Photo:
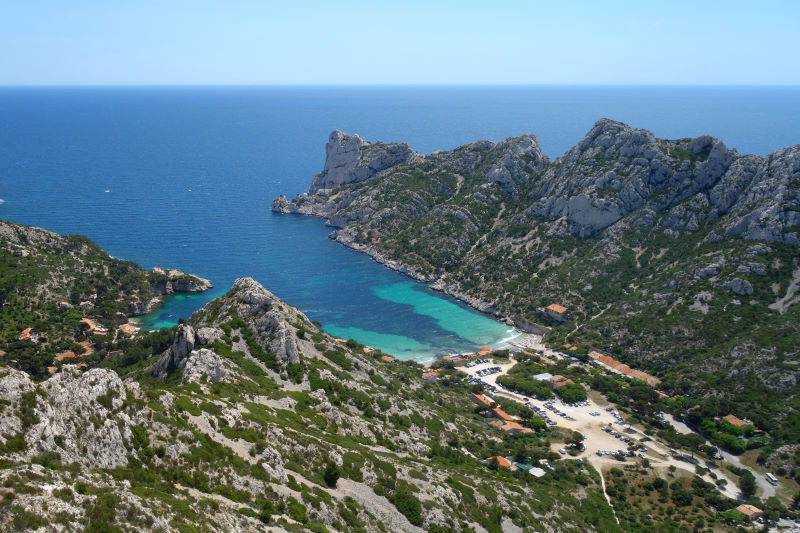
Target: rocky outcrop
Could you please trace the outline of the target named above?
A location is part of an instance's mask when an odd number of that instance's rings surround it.
[[[215,328],[220,325],[215,322],[216,316],[237,316],[246,322],[262,349],[271,354],[282,364],[295,364],[300,362],[295,330],[291,324],[296,321],[300,311],[288,306],[252,278],[240,278],[235,281],[229,293],[219,299],[218,311],[212,315],[208,306],[198,311],[192,316],[192,320],[200,329]]]
[[[175,269],[167,269],[160,273],[151,273],[151,285],[155,293],[159,295],[170,295],[176,293],[188,293],[203,292],[213,287],[213,285],[209,280],[188,274],[182,271]]]
[[[536,137],[532,134],[506,139],[498,143],[491,148],[487,157],[495,162],[486,173],[487,181],[498,183],[503,191],[514,196],[518,194],[519,184],[525,182],[546,168],[550,160],[542,153]]]
[[[592,236],[617,222],[630,213],[648,203],[657,211],[662,211],[712,187],[723,177],[737,156],[735,151],[728,150],[722,142],[710,136],[674,141],[657,140],[649,131],[635,129],[620,123],[605,119],[597,122],[584,139],[547,169],[544,185],[530,209],[531,214],[553,218],[565,217],[571,224],[571,233],[581,237]],[[684,222],[675,220],[674,225],[687,226]]]
[[[324,189],[330,189],[366,180],[384,170],[400,163],[421,158],[408,144],[390,143],[391,144],[379,143],[372,144],[363,140],[359,135],[347,135],[336,129],[330,135],[326,148],[326,161],[322,172],[315,176],[308,193],[313,194]]]
[[[178,326],[172,346],[164,352],[154,366],[152,370],[153,375],[159,379],[165,380],[171,371],[185,368],[187,358],[194,348],[196,341],[195,330],[189,325],[183,324]]]
[[[196,382],[200,382],[206,379],[213,383],[220,382],[225,378],[226,372],[223,367],[222,361],[218,355],[213,351],[207,348],[203,348],[191,352],[187,358],[184,366],[183,377],[183,381],[187,383]]]
[[[57,454],[63,464],[75,463],[90,468],[110,468],[128,464],[128,444],[132,437],[131,427],[143,424],[148,411],[125,408],[126,397],[138,393],[138,384],[125,385],[114,371],[102,369],[93,369],[85,373],[73,365],[67,365],[49,379],[38,385],[33,384],[27,374],[9,368],[0,379],[0,399],[5,402],[0,420],[0,434],[11,435],[22,433],[27,445],[22,455],[28,458],[47,452]],[[37,392],[23,400],[22,394],[32,390]],[[20,416],[24,410],[28,410],[26,415]]]
[[[128,304],[128,311],[131,316],[140,316],[151,313],[161,305],[161,299],[154,297],[144,301],[136,300]]]
[[[405,145],[381,145],[381,150],[368,149],[371,145],[356,135],[350,136],[334,131],[327,146],[328,157],[323,172],[315,177],[308,195],[289,200],[281,195],[273,201],[272,211],[325,217],[333,227],[344,228],[353,222],[379,222],[380,213],[372,207],[375,203],[368,189],[344,192],[335,190],[340,186],[402,171],[396,166],[403,161],[409,171],[431,167],[447,172],[482,175],[487,183],[496,183],[504,193],[517,197],[524,192],[527,200],[526,216],[567,221],[562,230],[579,237],[591,237],[618,223],[629,214],[645,209],[655,214],[671,211],[665,225],[670,229],[696,231],[711,222],[722,219],[726,235],[800,245],[800,233],[791,229],[800,227],[800,186],[800,145],[777,151],[766,158],[740,155],[717,139],[709,136],[669,141],[656,138],[652,133],[602,118],[577,145],[553,162],[543,155],[533,135],[513,137],[495,144],[488,141],[480,141],[450,151],[420,156]],[[656,218],[641,216],[637,219],[640,224],[652,225]],[[384,154],[386,150],[400,155],[393,157]]]
[[[733,293],[742,296],[748,296],[753,294],[753,288],[752,284],[748,281],[740,278],[735,278],[731,280],[721,284],[720,286],[721,288],[730,290]]]
[[[736,203],[732,206],[730,214],[726,221],[727,234],[731,236],[740,236],[746,239],[772,241],[795,246],[800,245],[800,174],[800,144],[777,151],[770,155],[758,165],[755,175]]]
[[[224,333],[221,329],[217,328],[205,327],[201,327],[196,330],[195,333],[198,344],[203,345],[209,345],[222,337]]]

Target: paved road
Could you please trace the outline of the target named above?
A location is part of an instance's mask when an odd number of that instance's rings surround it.
[[[761,498],[766,499],[775,495],[775,487],[768,482],[764,476],[750,467],[741,463],[739,457],[720,449],[720,453],[724,460],[739,468],[748,470],[754,475],[756,482],[761,489]],[[694,432],[684,423],[676,419],[670,414],[665,414],[665,419],[669,421],[675,428],[677,432],[685,434]],[[708,440],[706,444],[714,446]]]

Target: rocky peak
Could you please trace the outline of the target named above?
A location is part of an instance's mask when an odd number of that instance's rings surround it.
[[[308,322],[299,310],[285,304],[253,278],[246,277],[237,279],[228,293],[218,299],[213,310],[209,304],[192,315],[192,323],[200,332],[209,327],[217,328],[234,316],[243,320],[254,335],[257,342],[264,350],[275,355],[281,363],[299,363],[299,358],[294,327],[290,324],[297,321],[299,317]]]
[[[582,159],[597,157],[608,158],[620,157],[629,158],[642,157],[648,161],[658,156],[657,140],[650,131],[633,128],[625,124],[608,119],[598,120],[583,139],[574,147],[565,153],[559,160],[563,163],[570,163]]]
[[[527,134],[521,136],[508,138],[491,147],[490,156],[496,160],[487,173],[487,181],[498,183],[505,192],[517,196],[518,192],[517,183],[528,181],[530,175],[541,172],[549,165],[549,158],[542,153],[538,141],[534,135]]]
[[[326,159],[323,171],[315,176],[308,193],[313,194],[321,190],[335,188],[346,184],[359,182],[371,178],[382,171],[398,164],[420,156],[406,143],[379,143],[371,144],[356,134],[348,135],[336,129],[330,135],[326,147]]]
[[[800,156],[800,145],[794,145],[777,151],[767,156],[766,160],[760,159],[755,174],[746,184],[742,184],[743,191],[736,204],[732,206],[728,217],[726,234],[732,236],[741,236],[747,239],[775,241],[790,245],[800,245],[800,233],[796,230],[800,225]]]

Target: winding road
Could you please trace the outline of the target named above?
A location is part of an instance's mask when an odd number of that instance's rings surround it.
[[[776,495],[775,487],[768,482],[764,476],[750,467],[742,463],[738,457],[720,449],[720,453],[724,460],[739,468],[749,470],[754,476],[757,484],[761,490],[760,498],[766,499]],[[670,414],[665,414],[664,418],[675,428],[678,433],[687,434],[694,432],[686,424],[676,419]],[[706,445],[715,446],[707,440]]]

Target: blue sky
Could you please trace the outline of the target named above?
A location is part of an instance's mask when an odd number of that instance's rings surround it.
[[[800,85],[800,30],[800,1],[580,1],[448,1],[273,1],[139,0],[65,1],[3,0],[0,11],[0,85],[307,84],[557,84]]]

